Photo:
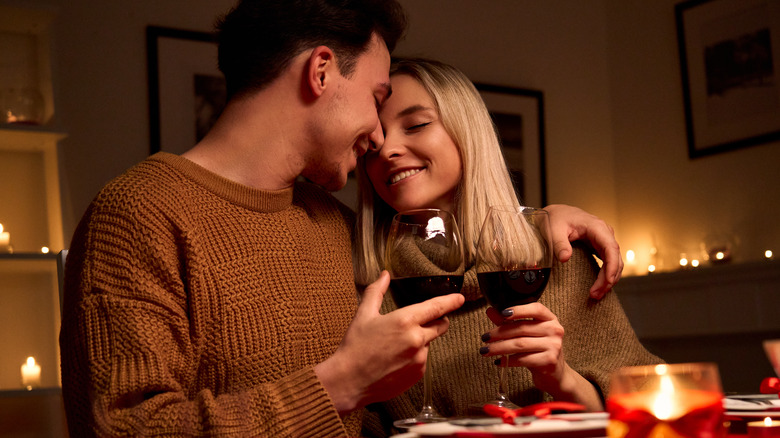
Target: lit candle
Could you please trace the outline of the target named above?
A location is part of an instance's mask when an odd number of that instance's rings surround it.
[[[0,224],[0,252],[7,250],[7,249],[10,245],[10,234],[7,232],[5,232],[2,224]]]
[[[768,260],[773,260],[773,251],[768,249],[764,253],[765,258]]]
[[[21,365],[22,383],[27,390],[31,390],[32,388],[40,385],[40,377],[41,369],[40,365],[36,364],[34,357],[28,357],[25,364]]]
[[[766,417],[763,421],[749,422],[748,425],[748,438],[780,437],[780,422],[776,421],[774,423],[770,417]]]

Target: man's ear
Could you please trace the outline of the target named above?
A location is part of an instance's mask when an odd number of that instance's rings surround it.
[[[326,46],[319,46],[312,50],[308,63],[306,82],[311,93],[315,96],[320,96],[330,84],[331,77],[336,73],[335,56],[332,50]]]

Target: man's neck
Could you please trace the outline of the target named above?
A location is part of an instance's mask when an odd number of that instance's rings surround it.
[[[182,156],[213,172],[238,183],[263,190],[279,190],[290,187],[300,173],[304,166],[299,146],[303,129],[301,124],[302,118],[293,105],[287,103],[296,101],[279,95],[279,91],[271,89],[262,91],[253,96],[237,99],[229,102],[220,118],[205,138]]]

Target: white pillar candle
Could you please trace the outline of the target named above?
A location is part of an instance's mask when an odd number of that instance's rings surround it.
[[[26,389],[30,390],[34,387],[40,386],[40,379],[41,369],[40,365],[36,364],[34,357],[28,357],[25,364],[21,365],[22,384]]]

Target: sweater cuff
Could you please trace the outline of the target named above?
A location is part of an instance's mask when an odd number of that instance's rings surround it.
[[[332,436],[343,435],[345,431],[344,425],[336,409],[334,404],[314,372],[313,368],[309,367],[289,375],[281,381],[277,392],[279,410],[277,420],[292,425],[291,430],[295,430],[302,436]]]

